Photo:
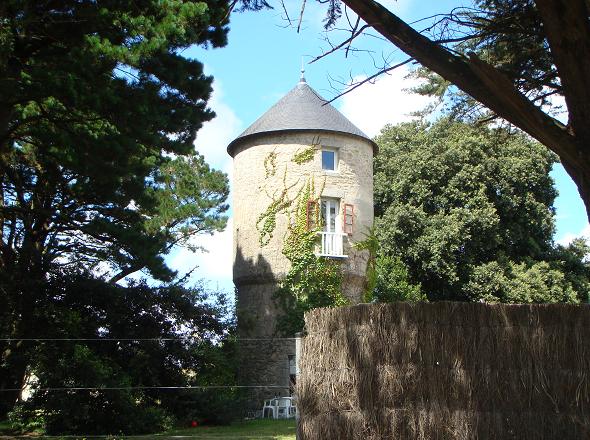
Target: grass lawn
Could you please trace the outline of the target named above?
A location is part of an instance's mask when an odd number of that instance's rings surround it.
[[[240,422],[227,426],[205,426],[193,428],[181,429],[176,429],[155,437],[160,438],[174,438],[174,436],[189,436],[195,439],[216,439],[267,440],[295,440],[295,423],[294,419],[286,420],[280,420],[265,419]]]
[[[287,420],[280,420],[264,419],[262,420],[256,420],[237,422],[228,426],[201,426],[193,428],[174,429],[164,433],[141,436],[132,436],[132,440],[139,439],[156,439],[160,440],[167,439],[178,439],[189,438],[197,440],[227,439],[228,440],[236,439],[243,440],[295,440],[295,422],[293,419]],[[9,424],[0,421],[0,437],[6,438],[10,438]],[[61,437],[51,437],[52,440],[56,440],[60,438],[67,440],[85,438],[82,436],[65,436]],[[121,439],[125,439],[125,436],[109,436],[108,440]],[[43,439],[43,436],[36,436],[32,435],[31,439]],[[97,437],[92,437],[93,440]]]
[[[0,420],[0,435],[3,435],[3,433],[8,432],[10,429],[10,425],[8,421],[6,420]]]

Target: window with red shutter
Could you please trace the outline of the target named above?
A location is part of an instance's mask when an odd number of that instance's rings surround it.
[[[343,211],[343,231],[345,234],[352,235],[353,231],[354,223],[354,206],[351,204],[344,204]]]

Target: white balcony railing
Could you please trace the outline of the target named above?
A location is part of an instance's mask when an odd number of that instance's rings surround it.
[[[321,256],[336,257],[347,257],[343,252],[343,244],[344,238],[347,234],[335,232],[318,232],[321,238],[321,247],[319,255]]]

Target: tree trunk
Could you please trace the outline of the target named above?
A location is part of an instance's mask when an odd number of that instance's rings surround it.
[[[343,0],[345,4],[382,35],[406,53],[428,68],[434,71],[489,108],[499,116],[523,130],[556,153],[560,158],[566,170],[577,185],[580,194],[586,206],[588,219],[590,216],[590,158],[586,150],[590,142],[590,125],[586,116],[581,118],[586,124],[586,129],[574,130],[545,113],[514,87],[510,79],[492,66],[481,60],[474,54],[469,54],[469,58],[456,55],[421,34],[381,5],[372,0]],[[558,49],[552,47],[560,76],[562,65],[567,62],[574,63],[579,61],[576,54],[569,45],[563,45]],[[589,77],[583,82],[579,82],[585,75],[583,69],[577,69],[582,71],[573,76],[570,89],[564,87],[566,95],[577,95],[584,96],[589,92],[578,89],[587,87]],[[589,101],[570,99],[566,96],[571,121],[577,120],[579,112],[584,114]],[[539,4],[546,3],[550,14],[561,8],[568,9],[570,4],[562,5],[566,0],[538,0]],[[585,38],[585,27],[581,25],[574,29],[568,29],[566,33],[575,32],[580,40]],[[556,26],[561,32],[565,32],[564,22],[571,19],[570,14],[560,13],[564,17]],[[586,15],[581,15],[577,21],[585,21],[586,28],[588,15],[585,4],[582,9],[586,11]],[[574,15],[578,13],[584,0],[573,0],[578,4]],[[584,64],[590,64],[590,57],[586,57]],[[555,56],[556,50],[561,52],[560,56]],[[590,45],[590,37],[586,42]]]

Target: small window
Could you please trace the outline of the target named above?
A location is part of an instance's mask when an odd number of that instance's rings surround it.
[[[332,150],[328,150],[324,149],[323,151],[322,149],[322,169],[325,170],[332,171],[336,171],[337,169],[337,155],[336,151]]]

